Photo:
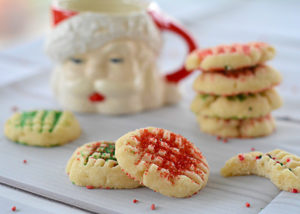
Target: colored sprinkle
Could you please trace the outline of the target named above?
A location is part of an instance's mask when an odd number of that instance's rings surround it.
[[[251,149],[251,151],[255,151],[256,150],[253,146]]]
[[[293,190],[292,188],[292,193],[298,193],[299,191],[298,190],[294,188]]]
[[[276,160],[276,157],[271,158],[274,160]]]
[[[156,209],[155,204],[152,204],[150,208],[152,209],[150,210],[155,210]]]
[[[224,140],[223,138],[223,143],[227,143],[228,141],[229,140],[225,138]]]
[[[250,203],[247,202],[245,205],[248,209],[251,205],[250,204]]]
[[[136,198],[135,200],[134,198],[133,203],[135,203],[139,202]]]
[[[241,154],[239,155],[238,156],[239,160],[242,161],[245,159],[243,155]]]
[[[23,160],[23,163],[26,164],[27,162],[27,160]]]
[[[256,159],[261,159],[262,157],[262,155],[258,156],[256,156]]]
[[[290,158],[287,158],[286,162],[290,162]]]
[[[87,189],[94,189],[94,186],[86,186]]]
[[[14,206],[10,209],[14,212],[16,211],[16,206]]]

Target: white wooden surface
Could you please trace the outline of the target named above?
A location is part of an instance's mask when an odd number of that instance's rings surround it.
[[[184,98],[179,105],[137,115],[120,117],[110,117],[86,114],[77,115],[81,123],[84,132],[80,139],[73,143],[62,147],[47,149],[26,147],[9,142],[0,134],[1,149],[0,162],[0,182],[91,211],[105,213],[152,213],[149,207],[154,202],[158,207],[155,213],[257,213],[263,208],[262,213],[300,213],[300,195],[283,192],[279,192],[275,186],[266,179],[253,176],[229,178],[223,178],[219,175],[219,171],[226,159],[239,152],[248,152],[252,146],[264,152],[277,148],[282,148],[300,155],[299,139],[300,124],[278,121],[277,132],[271,137],[253,140],[232,140],[227,144],[223,144],[212,137],[199,133],[194,115],[189,111],[188,107],[194,94],[191,90],[191,83],[196,73],[183,84]],[[167,198],[144,188],[133,190],[89,190],[72,185],[65,174],[64,169],[67,160],[75,148],[88,141],[104,139],[109,140],[114,140],[127,131],[151,125],[170,129],[187,137],[199,147],[207,157],[212,171],[208,186],[197,195],[188,199],[177,199]],[[205,0],[200,5],[199,1],[189,0],[190,4],[187,8],[181,1],[176,1],[169,7],[165,0],[161,4],[173,14],[180,18],[194,34],[202,47],[239,41],[263,40],[274,44],[278,50],[278,57],[271,63],[283,73],[285,80],[279,91],[284,97],[286,105],[274,114],[278,117],[288,117],[295,120],[300,119],[300,102],[298,81],[299,77],[300,41],[299,15],[300,7],[299,1],[229,1],[235,4],[221,4],[222,7],[213,7]],[[0,53],[0,73],[2,77],[0,83],[0,126],[2,126],[7,118],[11,113],[11,106],[17,106],[22,110],[38,108],[60,108],[52,96],[48,84],[50,69],[49,62],[42,52],[42,41],[39,41]],[[175,63],[181,61],[183,46],[176,37],[168,37],[167,47],[164,53],[163,66],[171,69]],[[0,201],[9,200],[4,194],[0,195]],[[131,203],[134,197],[142,202],[135,204]],[[246,202],[251,203],[251,208],[244,207]],[[29,161],[25,166],[22,162],[23,158]],[[33,205],[27,205],[32,207],[32,214],[36,210]],[[185,8],[183,12],[177,8]]]
[[[46,214],[55,213],[59,213],[64,214],[62,213],[82,214],[86,213],[86,212],[65,205],[36,196],[29,193],[14,189],[6,186],[0,185],[0,208],[2,214],[8,213],[12,213],[11,209],[15,205],[17,213],[28,214],[33,213]]]

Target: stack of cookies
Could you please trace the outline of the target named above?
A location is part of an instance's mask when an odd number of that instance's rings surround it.
[[[283,80],[280,73],[265,63],[275,57],[275,49],[270,45],[263,43],[254,42],[254,43],[220,46],[208,49],[195,51],[188,58],[186,64],[186,69],[191,70],[200,69],[202,72],[195,81],[193,87],[197,94],[191,105],[192,111],[197,115],[197,119],[201,129],[210,134],[225,138],[245,138],[266,136],[272,133],[275,128],[274,120],[270,113],[282,105],[282,100],[274,88]]]

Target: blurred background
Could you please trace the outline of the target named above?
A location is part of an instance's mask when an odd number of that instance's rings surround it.
[[[51,0],[0,0],[0,50],[15,45],[31,40],[43,34],[47,30],[49,17],[49,7]]]
[[[298,83],[299,76],[300,46],[300,0],[156,0],[160,7],[167,13],[179,20],[194,36],[198,42],[201,48],[237,42],[262,41],[269,43],[275,46],[277,50],[277,57],[269,63],[277,68],[284,75],[284,81],[280,88],[281,92],[285,98],[290,98],[288,102],[293,102],[289,106],[295,110],[300,109],[300,87]],[[51,0],[0,0],[0,55],[0,73],[3,77],[0,82],[9,82],[23,75],[28,76],[38,71],[32,67],[42,67],[49,72],[53,65],[45,55],[43,49],[45,36],[51,27],[50,10]],[[168,71],[172,70],[177,66],[182,65],[186,51],[186,47],[182,40],[168,32],[165,36],[165,45],[161,60],[162,71]],[[27,66],[24,66],[20,61],[26,61]],[[15,63],[17,59],[20,63]],[[300,119],[300,111],[298,115]]]

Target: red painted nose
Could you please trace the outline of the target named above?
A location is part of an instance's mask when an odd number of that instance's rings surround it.
[[[89,98],[89,100],[92,102],[103,102],[105,99],[106,98],[102,95],[98,93],[96,93],[92,94]]]

